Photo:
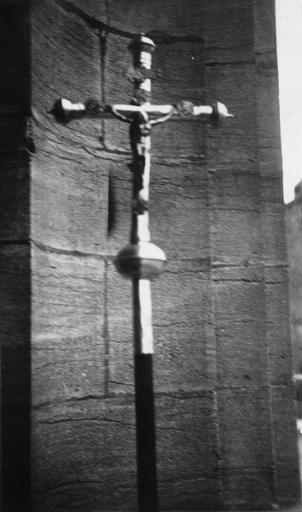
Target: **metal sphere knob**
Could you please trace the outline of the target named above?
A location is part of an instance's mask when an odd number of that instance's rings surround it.
[[[165,253],[156,245],[150,242],[141,241],[136,244],[129,244],[120,250],[114,261],[116,268],[121,275],[129,279],[144,279],[153,280],[159,276],[164,270],[166,259]]]

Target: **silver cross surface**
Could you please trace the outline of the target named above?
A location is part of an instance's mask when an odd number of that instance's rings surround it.
[[[132,215],[130,243],[120,250],[115,259],[115,266],[124,277],[132,279],[133,287],[133,316],[135,355],[135,382],[137,445],[138,502],[140,512],[158,511],[156,467],[155,434],[155,421],[152,362],[153,346],[151,289],[150,282],[163,272],[166,261],[165,253],[151,241],[148,210],[151,155],[151,131],[153,126],[171,119],[178,120],[197,118],[201,117],[216,122],[224,118],[233,117],[222,103],[217,102],[214,106],[197,106],[189,101],[182,101],[175,105],[168,104],[158,105],[151,104],[151,77],[152,55],[156,44],[146,35],[141,35],[131,44],[134,55],[134,94],[129,104],[103,105],[93,100],[83,103],[72,103],[66,99],[58,100],[51,111],[60,122],[67,122],[77,118],[110,118],[114,117],[130,124],[130,140],[133,157],[132,169],[133,173]]]

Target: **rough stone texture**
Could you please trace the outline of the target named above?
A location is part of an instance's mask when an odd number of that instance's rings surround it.
[[[134,510],[136,506],[135,430],[131,284],[117,276],[112,257],[128,240],[130,225],[131,178],[128,126],[115,120],[100,122],[91,120],[60,124],[49,114],[54,101],[61,96],[82,102],[91,97],[108,102],[130,101],[132,89],[128,73],[133,61],[127,47],[133,35],[145,31],[157,41],[152,79],[154,102],[174,102],[185,99],[201,103],[222,100],[237,117],[216,128],[196,121],[172,122],[154,128],[152,139],[152,171],[150,206],[152,239],[166,251],[169,259],[166,272],[152,287],[156,354],[154,362],[159,496],[161,510],[225,510],[261,508],[298,500],[299,479],[291,377],[284,219],[282,202],[278,102],[273,0],[232,0],[149,1],[44,0],[28,2],[1,2],[2,22],[0,71],[8,79],[1,87],[1,210],[0,214],[1,308],[1,417],[3,510],[27,511],[31,476],[31,511],[63,511]]]
[[[295,199],[286,206],[286,218],[288,250],[289,271],[290,293],[290,309],[291,335],[293,346],[294,373],[302,374],[302,328],[301,307],[302,273],[300,260],[301,248],[301,216],[302,212],[301,203],[301,190],[299,184],[296,189]]]
[[[273,15],[274,0],[264,3],[258,0],[254,3],[255,9],[256,102],[257,112],[257,147],[260,178],[261,210],[261,222],[263,237],[263,258],[265,265],[265,283],[266,317],[265,327],[267,356],[269,365],[268,382],[268,395],[270,406],[274,474],[273,488],[277,501],[281,503],[288,501],[289,497],[299,494],[299,482],[292,476],[298,473],[298,468],[293,459],[290,465],[281,454],[286,452],[289,457],[297,450],[296,427],[289,417],[296,413],[291,400],[293,396],[291,346],[288,317],[288,280],[286,275],[287,267],[285,213],[281,190],[281,156],[278,99],[278,82],[276,78],[275,21]],[[279,330],[275,337],[275,325],[277,318]],[[275,293],[279,293],[279,301],[275,300]],[[286,442],[284,432],[289,434]],[[283,406],[279,403],[283,396]],[[280,422],[281,414],[285,419]],[[279,435],[280,430],[284,435]],[[278,345],[279,351],[275,350]]]
[[[68,400],[35,409],[33,415],[33,478],[35,482],[35,491],[33,499],[33,508],[40,511],[67,510],[89,511],[100,510],[134,510],[136,502],[135,445],[135,422],[132,397],[110,400],[91,396],[87,396],[85,400]]]

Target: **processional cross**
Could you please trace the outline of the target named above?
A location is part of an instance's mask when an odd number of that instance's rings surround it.
[[[142,34],[131,45],[134,55],[134,94],[130,104],[103,105],[93,100],[83,103],[73,103],[65,99],[58,100],[51,111],[59,121],[67,122],[76,118],[110,118],[115,117],[130,124],[130,140],[133,156],[132,170],[133,174],[132,217],[130,243],[120,250],[115,259],[115,266],[123,276],[132,280],[133,290],[133,317],[135,360],[135,392],[136,414],[138,505],[140,512],[151,511],[156,512],[158,508],[155,431],[155,416],[153,382],[153,357],[152,308],[150,282],[163,272],[166,261],[165,253],[151,241],[148,210],[151,155],[151,128],[172,118],[180,119],[197,117],[204,117],[215,122],[222,118],[233,117],[222,103],[217,102],[214,106],[196,106],[188,101],[182,101],[176,105],[151,105],[151,74],[152,54],[156,46],[151,39]]]

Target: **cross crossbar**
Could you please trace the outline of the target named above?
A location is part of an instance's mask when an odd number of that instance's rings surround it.
[[[85,103],[73,103],[67,99],[59,99],[56,103],[52,111],[60,121],[67,122],[77,118],[87,118],[106,119],[124,116],[126,121],[131,122],[133,114],[137,114],[148,115],[153,125],[168,120],[190,120],[203,117],[207,120],[218,120],[234,116],[228,112],[227,108],[222,102],[217,102],[211,106],[201,105],[197,106],[189,101],[182,101],[174,105],[165,104],[163,105],[155,105],[147,103],[141,105],[123,104],[103,105],[93,100],[89,100]]]

